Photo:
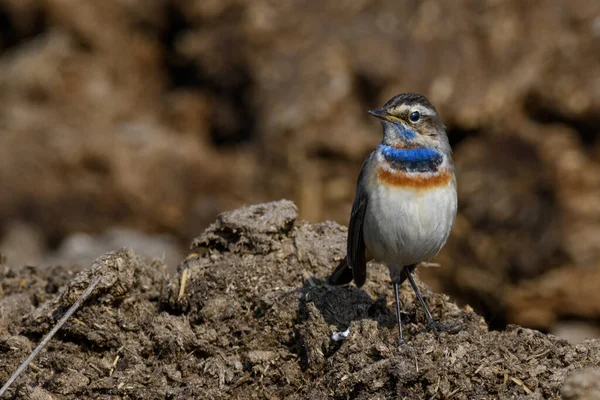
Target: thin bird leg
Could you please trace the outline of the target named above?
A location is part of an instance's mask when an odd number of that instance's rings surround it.
[[[399,283],[393,281],[393,285],[395,300],[396,311],[397,317],[397,321],[399,332],[399,344],[400,346],[406,343],[404,339],[403,334],[401,318],[401,313],[399,297]]]
[[[451,333],[456,333],[460,331],[466,327],[459,321],[453,323],[447,324],[440,324],[436,322],[428,308],[421,294],[420,293],[412,275],[412,272],[410,266],[406,266],[403,271],[409,281],[411,286],[415,293],[425,312],[428,321],[427,326],[427,330],[433,330],[437,337],[439,335],[439,331],[445,331]]]
[[[421,294],[420,293],[412,275],[409,265],[404,267],[404,272],[409,281],[411,286],[423,308],[425,312],[428,323],[428,327],[433,329],[437,336],[438,325],[428,308]]]

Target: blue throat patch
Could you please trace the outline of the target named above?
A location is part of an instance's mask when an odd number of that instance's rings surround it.
[[[384,126],[384,130],[386,125],[394,130],[399,137],[404,138],[410,140],[414,139],[416,137],[416,133],[402,124],[403,123],[398,123],[385,121],[381,121]]]
[[[379,148],[385,160],[391,164],[394,169],[410,172],[435,172],[442,163],[443,161],[443,154],[432,148],[423,148],[401,149],[396,148],[380,143]]]

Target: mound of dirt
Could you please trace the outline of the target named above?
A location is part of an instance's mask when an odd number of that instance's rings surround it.
[[[592,0],[423,1],[363,0],[342,6],[338,0],[270,2],[261,1],[119,0],[0,0],[0,247],[12,265],[23,263],[39,265],[59,257],[63,266],[69,260],[61,250],[82,233],[92,235],[98,242],[87,248],[94,252],[112,239],[105,231],[120,227],[150,234],[169,233],[182,248],[221,211],[280,197],[294,199],[304,220],[347,223],[361,162],[382,138],[378,122],[365,111],[382,106],[392,95],[409,90],[425,94],[439,110],[455,154],[460,207],[454,231],[439,260],[445,268],[421,275],[432,287],[477,310],[497,329],[513,322],[548,331],[574,319],[594,326],[600,318],[600,292],[594,290],[581,306],[577,291],[559,305],[544,301],[529,302],[530,287],[541,299],[556,298],[554,289],[545,285],[559,271],[565,287],[577,288],[581,276],[600,275],[600,207],[596,206],[600,191],[600,1]]]
[[[167,274],[165,265],[158,261],[149,262],[124,249],[106,254],[80,273],[59,267],[50,270],[2,268],[0,292],[0,383],[5,381],[96,276],[103,278],[83,307],[69,321],[8,392],[16,398],[37,399],[124,398],[136,399],[241,398],[441,398],[467,399],[504,398],[558,398],[564,383],[564,399],[589,399],[599,395],[595,369],[583,369],[600,363],[600,341],[590,341],[576,345],[539,332],[514,326],[503,332],[489,331],[481,317],[450,302],[445,295],[434,293],[418,282],[435,316],[442,321],[461,321],[465,328],[457,334],[436,335],[424,331],[426,319],[408,286],[401,293],[409,345],[398,348],[390,285],[385,267],[374,264],[365,288],[327,286],[323,280],[344,254],[346,229],[332,222],[313,224],[298,220],[296,206],[288,200],[249,207],[223,214],[193,244],[194,253],[181,263],[174,277]],[[350,335],[344,341],[332,341],[332,334],[350,327]]]

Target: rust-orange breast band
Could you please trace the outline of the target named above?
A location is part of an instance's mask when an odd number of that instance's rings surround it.
[[[452,173],[446,168],[441,169],[435,173],[409,173],[402,171],[392,171],[386,168],[380,168],[377,169],[377,178],[380,183],[395,187],[402,188],[429,189],[444,186],[448,184],[452,178]]]

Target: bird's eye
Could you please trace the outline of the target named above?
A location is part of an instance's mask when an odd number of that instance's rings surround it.
[[[409,118],[411,122],[417,122],[420,118],[420,113],[418,111],[414,111],[410,114]]]

